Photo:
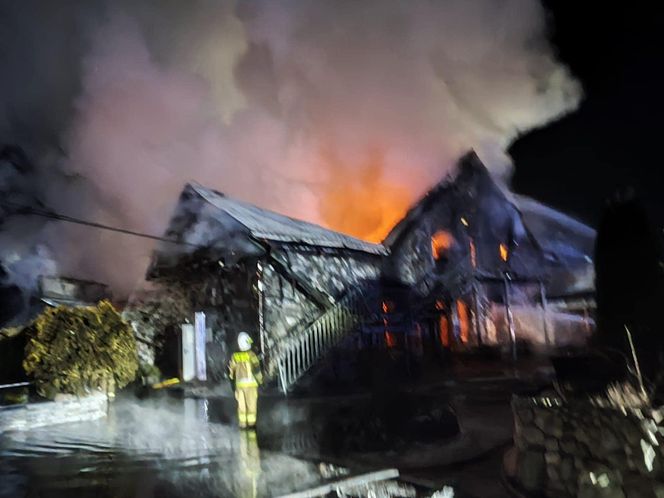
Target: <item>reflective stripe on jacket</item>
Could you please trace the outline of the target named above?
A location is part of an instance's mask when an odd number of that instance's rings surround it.
[[[257,387],[262,381],[262,375],[260,371],[260,363],[256,354],[252,351],[241,351],[233,354],[229,366],[229,375],[231,379],[235,381],[235,387]]]

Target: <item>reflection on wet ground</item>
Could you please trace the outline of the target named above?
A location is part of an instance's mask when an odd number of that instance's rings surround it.
[[[385,449],[392,453],[407,440],[421,441],[434,435],[442,441],[456,434],[458,430],[455,419],[442,401],[429,403],[420,399],[416,406],[427,407],[423,414],[412,410],[415,403],[405,403],[404,399],[388,401],[349,398],[332,403],[308,400],[304,403],[264,399],[257,433],[237,430],[234,423],[234,405],[231,399],[152,399],[140,401],[133,399],[119,399],[112,404],[108,417],[97,421],[62,425],[0,435],[0,497],[114,497],[245,497],[276,496],[321,485],[329,476],[315,455],[332,455],[342,462],[344,456],[363,449],[381,452]],[[394,436],[387,442],[377,437],[386,431]],[[358,492],[350,496],[364,496],[365,492]],[[455,490],[457,498],[465,495]]]
[[[239,431],[231,426],[208,422],[208,404],[206,400],[181,400],[167,400],[140,402],[119,402],[114,405],[107,419],[43,428],[26,432],[17,432],[0,436],[0,497],[7,497],[123,497],[142,497],[273,496],[314,485],[322,480],[317,465],[282,454],[259,449],[256,433]]]

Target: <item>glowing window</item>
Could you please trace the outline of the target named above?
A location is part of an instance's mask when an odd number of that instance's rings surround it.
[[[432,235],[431,240],[432,254],[435,260],[439,260],[445,256],[454,243],[454,238],[448,231],[440,230]]]
[[[385,300],[381,302],[381,308],[384,314],[385,313],[390,313],[394,311],[395,309],[395,305],[393,301]]]
[[[500,243],[499,248],[499,253],[501,260],[507,262],[507,261],[509,257],[509,250],[506,244]]]

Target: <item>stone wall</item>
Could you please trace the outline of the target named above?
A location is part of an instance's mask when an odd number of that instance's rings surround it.
[[[251,259],[230,267],[222,267],[216,262],[201,262],[194,269],[180,268],[177,278],[170,275],[154,282],[151,290],[136,294],[123,313],[123,317],[131,323],[137,336],[139,359],[148,364],[156,364],[165,376],[177,376],[180,350],[181,324],[194,322],[194,312],[203,311],[206,316],[206,327],[209,331],[206,349],[208,378],[214,381],[221,380],[232,352],[236,347],[236,338],[240,331],[248,331],[258,344],[258,301],[256,269],[256,261]]]
[[[122,312],[123,319],[130,323],[134,331],[137,341],[137,353],[140,362],[153,366],[162,352],[168,335],[177,335],[181,323],[191,319],[193,312],[187,296],[182,289],[172,285],[164,285],[154,284],[154,288],[136,291],[132,296]]]
[[[292,271],[308,281],[327,294],[337,297],[344,293],[351,286],[363,280],[379,278],[383,260],[382,256],[353,251],[342,251],[331,249],[302,247],[301,249],[284,253],[284,257],[288,262]]]
[[[73,422],[95,420],[106,416],[107,412],[108,399],[105,394],[101,393],[80,398],[74,397],[66,397],[61,400],[0,407],[0,434],[7,431],[13,431],[28,430],[39,427]]]
[[[340,296],[364,280],[376,280],[380,274],[382,259],[377,256],[351,251],[343,252],[313,248],[308,250],[303,248],[298,250],[282,251],[281,259],[286,262],[293,273],[323,293],[336,298]],[[264,296],[264,323],[268,348],[282,339],[299,324],[308,323],[322,312],[308,297],[268,264],[263,272]]]
[[[296,325],[308,323],[321,313],[321,309],[306,297],[297,287],[277,273],[269,264],[263,272],[264,294],[264,305],[265,348],[267,352],[288,334]]]
[[[535,496],[594,498],[598,497],[625,498],[664,498],[664,423],[664,408],[652,410],[600,408],[589,403],[565,403],[556,398],[515,398],[512,404],[515,423],[515,458],[512,478],[519,487]]]
[[[261,259],[262,273],[260,289],[258,283],[258,258],[248,258],[232,266],[224,266],[216,262],[202,261],[178,269],[177,274],[165,274],[157,279],[158,291],[149,299],[137,297],[124,312],[124,317],[131,322],[139,341],[139,358],[147,363],[156,363],[166,376],[166,366],[171,365],[167,375],[176,375],[180,324],[186,321],[193,322],[193,311],[206,312],[206,325],[210,330],[210,339],[207,345],[208,378],[219,381],[236,346],[237,333],[245,331],[252,335],[257,348],[261,346],[261,339],[266,340],[262,347],[269,359],[270,349],[292,331],[316,318],[323,311],[300,288],[273,268],[267,258]],[[382,256],[355,251],[291,245],[276,246],[271,248],[278,260],[303,282],[328,296],[338,297],[363,280],[374,280],[380,276]],[[264,336],[259,335],[259,312],[262,304]]]

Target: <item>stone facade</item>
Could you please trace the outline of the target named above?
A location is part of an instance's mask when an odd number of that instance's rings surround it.
[[[132,325],[137,341],[137,353],[140,362],[149,365],[154,365],[157,356],[163,352],[168,336],[175,336],[181,324],[186,322],[193,313],[186,295],[183,290],[174,286],[156,286],[149,290],[142,290],[134,293],[122,313],[122,317]]]
[[[381,260],[379,257],[352,251],[345,252],[317,249],[305,249],[283,252],[283,256],[293,274],[312,285],[323,294],[336,299],[363,281],[374,280],[379,277]],[[279,273],[268,263],[263,273],[264,293],[264,326],[266,333],[266,349],[285,337],[300,324],[304,325],[318,316],[321,312],[320,308],[291,282]]]
[[[624,409],[601,408],[587,403],[566,403],[556,398],[514,398],[512,405],[515,423],[514,440],[516,455],[513,479],[520,488],[534,496],[597,498],[601,497],[620,498],[664,498],[664,423],[664,409]]]
[[[414,292],[421,296],[418,303],[424,314],[436,317],[433,323],[446,323],[445,328],[434,324],[434,334],[444,336],[441,330],[455,328],[454,337],[465,337],[452,346],[462,349],[475,345],[472,341],[508,348],[512,342],[506,319],[499,319],[505,307],[507,291],[517,340],[535,349],[557,346],[583,345],[594,324],[586,309],[557,311],[552,308],[548,313],[546,338],[542,328],[542,295],[565,295],[569,290],[578,291],[579,282],[588,282],[587,274],[592,265],[588,254],[592,254],[593,230],[534,201],[510,194],[495,181],[474,154],[469,154],[460,161],[457,175],[444,180],[428,192],[386,238],[384,243],[391,249],[386,264],[391,277],[411,286]],[[469,310],[469,334],[458,334],[456,310],[460,299]]]
[[[221,266],[216,262],[203,261],[195,265],[177,267],[169,273],[156,278],[151,290],[135,294],[123,313],[123,317],[131,323],[137,336],[139,359],[148,364],[156,364],[166,376],[178,376],[179,346],[182,323],[194,323],[194,312],[203,311],[206,316],[206,326],[209,330],[207,352],[208,377],[214,380],[220,380],[224,374],[231,352],[235,349],[237,333],[244,330],[253,333],[258,331],[258,301],[256,259],[249,259],[230,267]]]
[[[364,281],[380,278],[382,256],[359,251],[290,244],[274,244],[263,255],[244,259],[232,265],[223,265],[216,261],[201,261],[182,265],[160,275],[156,280],[159,290],[150,300],[138,299],[128,307],[124,315],[133,325],[142,350],[141,359],[149,363],[167,355],[169,361],[157,361],[158,366],[177,363],[177,345],[169,346],[173,339],[178,340],[180,323],[193,322],[193,311],[203,311],[206,315],[206,325],[209,330],[207,347],[208,378],[220,381],[232,353],[236,348],[237,333],[244,330],[253,337],[256,347],[265,354],[264,361],[269,364],[271,350],[284,338],[312,321],[337,298]],[[302,284],[315,291],[320,302],[307,293]]]
[[[288,255],[291,270],[295,273],[312,282],[321,290],[334,297],[338,297],[351,287],[364,280],[371,280],[379,277],[381,270],[382,259],[380,256],[354,251],[326,250],[322,248],[315,248],[311,250],[300,250],[292,252]]]
[[[272,266],[267,265],[263,274],[264,291],[263,295],[264,311],[264,327],[265,331],[264,338],[264,349],[268,351],[288,335],[291,330],[299,324],[304,324],[311,321],[322,311],[311,301],[291,282],[277,273]]]
[[[545,275],[543,252],[526,227],[520,212],[493,180],[476,156],[469,156],[461,161],[457,178],[445,180],[432,189],[408,214],[387,237],[386,241],[390,246],[391,269],[400,280],[413,285],[428,274],[449,274],[462,266],[475,273],[500,277],[504,271],[536,280]],[[432,241],[439,233],[444,235],[443,248],[437,256],[439,260],[434,259]],[[506,253],[505,261],[501,256],[501,243]]]
[[[188,312],[182,320],[193,320],[193,311],[205,311],[208,328],[208,378],[219,379],[239,331],[249,332],[269,365],[271,352],[289,335],[301,332],[303,327],[325,312],[338,297],[361,286],[367,292],[362,298],[378,311],[364,318],[385,328],[379,316],[391,292],[404,297],[397,307],[418,332],[435,337],[446,337],[445,330],[452,330],[464,349],[479,343],[480,336],[493,334],[495,344],[505,347],[505,340],[499,340],[495,321],[487,311],[493,305],[504,303],[503,278],[509,272],[512,306],[521,304],[536,308],[540,294],[540,281],[552,270],[561,271],[559,263],[554,269],[546,262],[557,261],[572,249],[563,238],[564,251],[544,244],[549,238],[546,225],[537,238],[527,226],[520,208],[524,204],[494,181],[475,153],[469,153],[459,161],[457,175],[439,183],[417,203],[380,244],[371,243],[242,202],[196,184],[186,185],[164,236],[184,244],[160,244],[154,252],[147,277],[151,281],[185,290]],[[533,202],[529,204],[530,219],[539,222],[543,219],[567,220]],[[164,327],[137,324],[137,336],[144,327],[147,347],[167,348],[154,339]],[[593,239],[595,232],[579,223],[563,224],[580,228],[584,241]],[[542,322],[536,313],[528,312],[529,324]],[[364,288],[364,280],[378,283]],[[145,361],[153,361],[149,354],[141,354]],[[502,336],[510,336],[505,325]],[[450,341],[441,339],[447,348]]]
[[[59,424],[93,420],[105,417],[107,413],[108,399],[103,392],[80,398],[72,396],[63,397],[61,400],[0,407],[0,434],[7,431],[14,431],[29,430],[34,428]]]

